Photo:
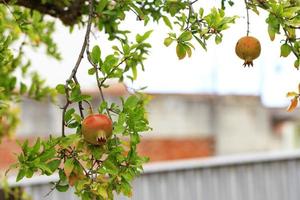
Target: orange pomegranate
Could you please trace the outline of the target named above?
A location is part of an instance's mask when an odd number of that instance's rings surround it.
[[[106,115],[104,114],[91,114],[84,119],[82,123],[82,133],[85,140],[89,143],[95,145],[103,145],[112,134],[113,126],[111,119]]]
[[[235,49],[235,51],[238,57],[239,57],[245,61],[243,65],[244,67],[249,66],[253,66],[253,62],[252,61],[258,57],[259,57],[261,50],[261,46],[259,40],[254,37],[250,36],[246,36],[241,38],[240,38],[237,43]]]

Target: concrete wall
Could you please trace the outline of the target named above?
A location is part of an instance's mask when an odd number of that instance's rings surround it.
[[[213,129],[211,124],[212,116],[210,98],[204,97],[203,98],[191,95],[153,95],[153,98],[148,108],[149,114],[149,119],[151,126],[154,130],[147,136],[154,137],[185,137],[194,136],[198,137],[205,136],[213,134]]]
[[[224,96],[219,98],[215,103],[216,110],[215,121],[216,144],[217,142],[216,150],[218,154],[227,154],[239,152],[240,153],[252,151],[256,151],[269,150],[273,141],[271,126],[271,119],[268,110],[264,107],[262,105],[258,97]]]

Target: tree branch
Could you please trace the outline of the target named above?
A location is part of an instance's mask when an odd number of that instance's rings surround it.
[[[62,136],[65,136],[65,127],[64,116],[68,107],[72,102],[70,102],[69,98],[69,94],[70,90],[68,86],[71,81],[74,80],[75,83],[78,84],[78,79],[77,81],[76,75],[77,71],[84,56],[84,53],[86,49],[89,42],[89,37],[91,30],[93,10],[93,4],[94,0],[89,0],[89,15],[87,27],[83,44],[82,45],[81,50],[78,56],[77,60],[73,69],[72,72],[69,77],[66,81],[65,87],[66,97],[66,103],[64,107],[63,106],[62,119]],[[82,108],[82,104],[83,103],[79,102],[79,108],[81,116],[83,117]]]
[[[74,25],[82,15],[82,9],[85,4],[86,0],[74,0],[69,4],[71,5],[60,5],[54,1],[53,0],[54,3],[44,3],[43,4],[41,0],[15,0],[17,1],[11,0],[0,0],[0,4],[4,4],[7,3],[12,5],[21,6],[30,9],[35,10],[41,12],[39,13],[47,14],[53,17],[58,18],[66,25]]]

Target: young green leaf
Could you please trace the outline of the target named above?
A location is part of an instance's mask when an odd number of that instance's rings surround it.
[[[183,44],[178,43],[176,47],[176,52],[177,56],[180,60],[184,58],[186,56],[186,52],[185,48]]]
[[[56,91],[60,94],[65,94],[65,85],[61,84],[58,84],[56,87]]]
[[[53,160],[47,163],[48,168],[52,171],[50,172],[54,172],[59,166],[61,162],[62,161],[58,159],[54,159],[56,160]]]
[[[268,28],[268,33],[271,40],[272,41],[274,41],[276,32],[274,30],[272,27],[272,26],[269,25]]]
[[[88,72],[89,75],[94,75],[95,73],[95,68],[93,67],[89,69]]]
[[[170,44],[174,41],[171,37],[167,37],[166,39],[165,37],[164,44],[164,45],[168,47],[170,45],[172,45]]]
[[[153,31],[154,30],[150,30],[148,31],[142,35],[138,34],[136,36],[136,42],[138,43],[142,43],[143,42],[150,37],[150,36]]]
[[[178,39],[182,41],[190,41],[192,38],[192,33],[190,31],[186,31],[184,32],[180,35]]]
[[[286,43],[282,45],[281,44],[280,52],[281,50],[280,56],[283,57],[287,57],[291,52],[291,47]]]
[[[162,17],[165,24],[172,30],[173,29],[172,24],[169,19],[169,18],[163,15]]]
[[[24,178],[26,174],[26,170],[21,168],[19,171],[17,176],[16,179],[17,182]]]
[[[215,38],[215,42],[216,44],[220,44],[222,41],[222,36],[218,35],[216,35]]]
[[[93,47],[91,54],[91,58],[92,62],[96,64],[100,62],[101,58],[101,51],[99,46],[97,45]]]

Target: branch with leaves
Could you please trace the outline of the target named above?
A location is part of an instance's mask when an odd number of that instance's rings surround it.
[[[12,0],[0,1],[0,136],[8,134],[17,124],[17,117],[13,110],[12,104],[19,101],[24,96],[39,100],[59,94],[64,96],[66,102],[62,106],[62,125],[61,136],[42,140],[38,139],[31,146],[27,140],[21,144],[22,152],[18,157],[18,162],[11,168],[18,168],[17,182],[25,177],[30,178],[36,173],[47,175],[59,173],[59,180],[53,184],[53,190],[65,191],[70,187],[74,187],[76,194],[82,199],[113,199],[113,192],[122,193],[128,196],[132,195],[131,181],[142,172],[143,164],[148,160],[137,154],[137,146],[140,141],[140,134],[150,129],[146,113],[145,106],[149,100],[146,96],[139,93],[120,98],[118,103],[107,102],[103,89],[109,87],[108,80],[113,79],[122,82],[126,80],[133,81],[137,79],[139,70],[145,70],[144,61],[149,53],[151,46],[147,41],[153,30],[137,34],[134,41],[129,40],[130,30],[120,28],[129,13],[137,16],[137,23],[142,23],[146,26],[151,21],[164,24],[171,30],[164,41],[165,47],[175,43],[176,54],[180,60],[192,56],[192,52],[198,43],[203,49],[207,50],[207,41],[213,38],[216,44],[222,43],[223,34],[236,20],[238,16],[226,16],[226,6],[234,6],[233,0],[220,0],[220,7],[215,7],[208,11],[201,7],[197,7],[198,0],[137,1],[133,0],[126,1],[112,0],[67,0],[59,1],[47,0],[39,1]],[[56,85],[55,90],[46,86],[44,81],[38,74],[30,71],[30,60],[26,59],[22,49],[45,47],[47,54],[57,59],[61,59],[57,46],[52,38],[55,28],[55,18],[60,20],[71,29],[84,27],[86,30],[78,57],[75,58],[75,64],[70,75],[65,83]],[[271,41],[282,31],[284,38],[281,47],[281,56],[286,57],[292,52],[296,56],[295,67],[299,66],[300,43],[296,30],[300,28],[298,23],[300,10],[297,1],[283,1],[245,0],[247,16],[249,10],[257,13],[262,10],[268,13],[267,24]],[[98,137],[104,133],[98,132],[95,145],[85,138],[83,127],[83,123],[90,115],[106,116],[111,123],[112,131],[106,138]],[[82,92],[80,82],[77,77],[77,72],[83,59],[88,59],[90,66],[87,73],[95,79],[99,92],[100,100],[95,110],[91,105],[92,96],[87,95]],[[101,45],[97,44],[90,48],[90,35],[92,28],[103,32],[107,35],[108,41],[114,41],[111,54],[101,51]],[[293,98],[290,111],[297,106],[299,94],[294,92],[287,95]],[[20,71],[24,77],[31,77],[31,83],[26,85],[22,78],[16,76]],[[14,51],[14,46],[20,46],[18,54]],[[66,129],[70,130],[71,134],[66,134]],[[78,105],[78,109],[72,108],[73,105]],[[249,18],[247,17],[247,27],[249,27]]]

